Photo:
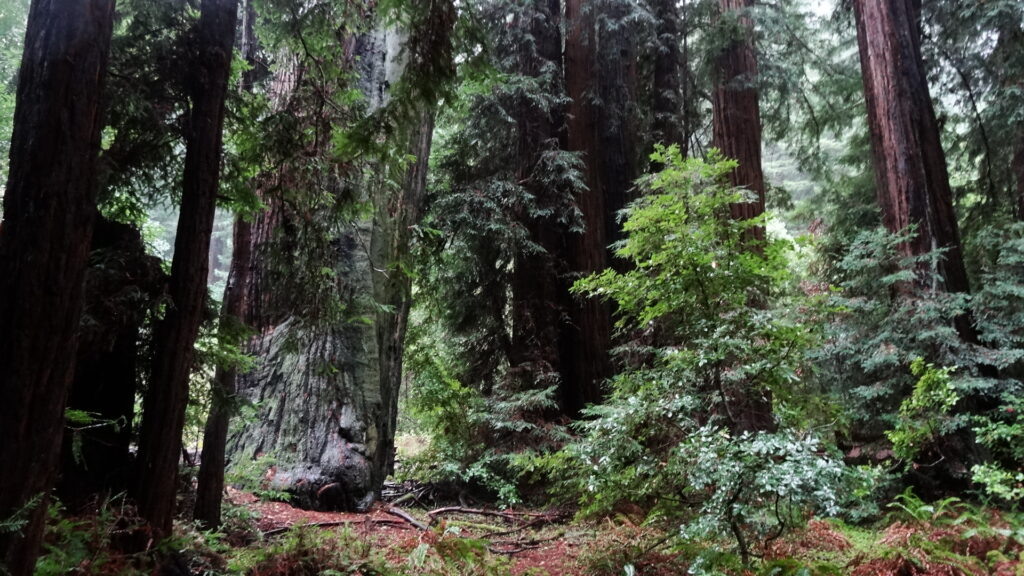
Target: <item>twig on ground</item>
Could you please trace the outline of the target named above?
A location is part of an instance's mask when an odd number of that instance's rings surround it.
[[[396,507],[392,506],[388,506],[383,510],[387,513],[400,518],[404,520],[411,525],[422,531],[430,530],[428,526],[420,522],[407,513]]]

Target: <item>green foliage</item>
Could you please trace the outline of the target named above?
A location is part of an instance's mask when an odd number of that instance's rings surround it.
[[[992,461],[976,465],[972,468],[973,480],[983,486],[986,492],[1013,507],[1019,507],[1024,498],[1024,414],[1024,396],[1017,394],[1007,396],[995,414],[977,416],[975,420],[976,425],[974,429],[979,443],[985,446],[993,456]]]
[[[293,497],[290,493],[274,488],[270,479],[277,460],[271,455],[263,455],[252,459],[242,459],[225,470],[225,484],[233,486],[240,490],[248,492],[263,500],[269,500],[287,502]]]
[[[813,331],[770,304],[782,295],[788,279],[785,242],[771,241],[757,246],[747,233],[760,222],[728,219],[728,204],[742,200],[742,192],[724,184],[724,176],[736,165],[712,155],[708,162],[681,158],[676,148],[658,150],[652,159],[666,168],[640,183],[646,193],[626,210],[623,227],[629,237],[617,247],[617,254],[630,261],[626,272],[607,270],[578,282],[573,290],[614,301],[619,312],[618,327],[626,334],[657,332],[657,346],[647,346],[649,360],[611,380],[611,396],[604,404],[587,409],[588,419],[578,424],[583,437],[570,448],[579,460],[585,511],[606,511],[625,499],[650,506],[654,515],[678,523],[682,536],[698,540],[732,537],[745,563],[752,542],[797,526],[812,512],[835,514],[843,464],[826,454],[818,438],[795,427],[776,433],[733,433],[729,405],[743,395],[774,393],[781,398],[792,398],[807,347],[813,343]],[[788,424],[806,426],[810,421],[805,417]]]
[[[910,396],[901,403],[896,428],[885,433],[892,443],[895,455],[909,465],[915,459],[922,447],[935,442],[941,431],[950,411],[960,398],[950,385],[950,376],[955,370],[951,368],[938,368],[931,364],[926,364],[921,357],[911,363],[911,372],[918,380]]]

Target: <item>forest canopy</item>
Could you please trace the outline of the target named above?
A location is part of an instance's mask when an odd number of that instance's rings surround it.
[[[127,573],[194,574],[1020,574],[1024,561],[1024,5],[1018,0],[971,2],[900,0],[386,0],[7,0],[0,8],[0,509],[0,574]],[[380,551],[372,545],[406,528],[420,539]]]

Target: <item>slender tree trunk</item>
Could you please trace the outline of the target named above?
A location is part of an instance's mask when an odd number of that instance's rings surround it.
[[[211,387],[212,401],[205,427],[194,514],[194,518],[209,529],[219,528],[221,521],[221,507],[224,488],[225,452],[229,421],[235,405],[235,398],[237,370],[233,367],[217,367]],[[221,330],[239,328],[244,322],[245,294],[250,268],[252,225],[241,216],[236,216],[234,224],[232,261],[221,310]]]
[[[906,231],[910,226],[916,226],[915,236],[900,247],[906,256],[918,256],[940,248],[946,250],[937,267],[946,291],[969,292],[957,222],[955,217],[946,163],[920,52],[920,36],[918,28],[918,7],[913,0],[855,0],[854,4],[865,96],[877,183],[877,196],[886,228],[893,233]],[[974,332],[965,320],[957,323],[962,335]],[[925,263],[921,281],[930,285],[930,266]]]
[[[730,210],[733,219],[751,219],[764,214],[766,189],[761,160],[761,125],[757,85],[758,69],[753,39],[754,31],[752,18],[745,12],[753,6],[753,0],[720,0],[721,19],[736,20],[735,30],[736,35],[717,57],[717,77],[713,97],[713,144],[727,157],[737,160],[739,165],[732,173],[732,185],[750,190],[754,197],[748,202],[732,204]],[[759,226],[751,232],[756,241],[764,240],[764,230]]]
[[[657,40],[655,48],[653,79],[653,141],[667,145],[678,144],[683,157],[688,156],[688,140],[682,120],[684,105],[680,73],[682,61],[681,47],[683,28],[677,0],[653,0],[653,12],[657,22],[656,27]]]
[[[217,366],[211,388],[212,402],[204,430],[203,446],[197,482],[197,491],[193,514],[193,518],[209,529],[217,529],[221,524],[221,513],[224,488],[226,457],[226,445],[230,419],[236,403],[237,368]],[[252,266],[252,224],[243,215],[236,215],[233,230],[232,258],[227,285],[225,289],[220,315],[221,331],[225,328],[224,324],[238,328],[247,323],[245,316],[249,279]],[[246,0],[243,12],[241,51],[250,68],[243,73],[242,90],[248,92],[253,90],[257,66],[256,57],[255,20],[256,14],[252,0]]]
[[[190,81],[191,112],[186,132],[186,152],[182,199],[170,280],[170,302],[164,317],[155,329],[152,373],[144,403],[144,411],[139,448],[139,479],[137,497],[140,514],[150,522],[157,538],[170,535],[174,515],[179,453],[193,357],[193,349],[201,321],[206,296],[209,248],[219,183],[224,113],[237,15],[237,0],[203,0],[198,27],[199,54]]]
[[[0,565],[14,576],[32,574],[43,531],[48,492],[55,482],[64,419],[63,412],[73,371],[78,328],[83,299],[83,281],[94,222],[97,168],[102,122],[101,98],[107,66],[113,18],[114,0],[36,0],[31,3],[19,79],[10,156],[10,170],[4,198],[4,219],[0,228],[0,437],[0,459],[6,472],[0,475],[0,520],[16,518],[25,521],[18,532],[0,532]]]

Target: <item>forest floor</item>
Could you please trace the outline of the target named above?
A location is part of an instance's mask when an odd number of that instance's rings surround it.
[[[274,537],[299,527],[349,531],[350,535],[370,544],[379,550],[386,550],[385,557],[396,565],[408,560],[423,544],[438,551],[445,548],[440,543],[448,536],[479,544],[480,551],[492,556],[506,559],[502,573],[514,575],[534,574],[552,576],[580,574],[578,560],[581,548],[590,538],[589,530],[570,523],[571,515],[559,512],[515,511],[452,506],[433,509],[400,509],[386,503],[377,503],[368,513],[323,512],[299,509],[284,502],[262,501],[251,494],[229,489],[229,498],[235,505],[244,506],[254,514],[257,528],[267,537]],[[448,550],[457,555],[460,550]]]
[[[520,511],[452,506],[433,509],[397,509],[384,502],[365,514],[305,511],[281,502],[260,501],[247,493],[230,492],[232,502],[251,511],[267,542],[296,531],[313,530],[343,535],[339,541],[360,543],[401,574],[443,574],[560,576],[580,574],[665,576],[689,573],[690,565],[685,559],[693,550],[672,550],[665,546],[669,536],[622,514],[598,522],[576,523],[570,514],[557,511]],[[756,554],[760,559],[757,570],[723,567],[719,574],[785,576],[845,575],[868,576],[1024,576],[1024,534],[994,511],[939,510],[928,508],[915,515],[896,517],[870,528],[849,526],[838,521],[812,520],[803,530],[761,545]],[[247,572],[260,575],[291,573],[271,570]]]
[[[677,524],[648,525],[641,510],[624,510],[601,519],[582,521],[565,510],[498,509],[480,504],[428,507],[408,498],[378,504],[366,513],[318,512],[298,509],[284,502],[262,500],[253,494],[229,488],[221,532],[199,531],[193,522],[180,521],[174,537],[154,547],[147,527],[128,502],[107,500],[94,510],[72,515],[58,509],[52,515],[36,575],[105,574],[175,576],[345,576],[666,576],[692,574],[736,576],[1024,576],[1024,519],[1019,515],[951,500],[934,504],[906,499],[890,507],[891,512],[874,524],[853,526],[838,520],[812,519],[802,528],[768,541],[751,542],[751,562],[745,567],[735,553],[736,543],[725,539],[700,542],[679,540]]]

